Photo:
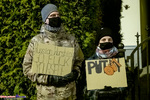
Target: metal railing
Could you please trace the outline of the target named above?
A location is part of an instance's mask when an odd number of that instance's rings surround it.
[[[134,80],[134,82],[134,86],[132,90],[133,90],[132,93],[132,100],[135,100],[135,96],[136,95],[138,95],[138,99],[137,97],[136,99],[141,100],[142,100],[140,96],[141,96],[140,91],[141,93],[140,86],[140,75],[139,71],[141,67],[140,66],[139,62],[140,62],[139,52],[139,48],[141,48],[144,44],[149,42],[150,38],[150,37],[149,37],[143,41],[139,44],[139,36],[140,36],[137,32],[136,38],[137,36],[137,45],[135,49],[134,49],[130,55],[130,56],[127,57],[127,62],[129,62],[130,60],[131,70],[134,74],[135,76],[136,73],[137,76],[138,77],[134,77],[137,83],[135,83],[135,81]],[[150,82],[149,77],[149,60],[148,53],[149,55],[148,48],[148,43],[146,46],[147,51],[146,49],[147,55],[145,55],[147,60],[147,91],[146,89],[147,93],[146,96],[147,100],[150,100],[150,87],[149,82],[150,84],[149,80]],[[135,71],[135,69],[134,62],[135,64],[134,59],[135,61],[134,55],[136,52],[137,54],[137,74]],[[135,88],[137,89],[137,93],[139,94],[135,94]],[[138,84],[136,86],[137,87],[135,87],[135,85],[136,84]]]

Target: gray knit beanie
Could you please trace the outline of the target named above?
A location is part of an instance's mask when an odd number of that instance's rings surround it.
[[[53,4],[48,4],[44,6],[41,11],[42,19],[43,22],[45,22],[47,17],[48,17],[49,14],[56,11],[57,13],[58,9],[57,11],[57,6]]]

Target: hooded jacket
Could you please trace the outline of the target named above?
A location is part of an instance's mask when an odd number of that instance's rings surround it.
[[[66,33],[62,27],[61,27],[60,31],[59,31],[56,33],[51,32],[46,30],[45,28],[45,24],[43,24],[40,31],[40,34],[37,35],[32,38],[27,49],[24,59],[23,64],[23,71],[24,75],[28,77],[31,81],[36,82],[38,83],[36,87],[37,89],[37,99],[40,100],[52,99],[53,100],[63,100],[67,98],[71,98],[71,100],[77,99],[76,98],[76,87],[75,80],[69,83],[62,87],[57,87],[52,85],[48,83],[48,75],[44,74],[32,73],[31,70],[33,58],[34,45],[37,43],[51,44],[53,45],[65,47],[73,47],[74,49],[74,56],[72,62],[73,63],[72,70],[76,70],[79,74],[77,75],[80,75],[80,70],[81,64],[84,58],[83,54],[76,39],[71,35]]]

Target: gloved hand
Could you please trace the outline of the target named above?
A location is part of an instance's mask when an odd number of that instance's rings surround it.
[[[113,88],[110,86],[106,86],[105,85],[104,90],[111,90]]]
[[[66,85],[71,82],[76,80],[78,76],[78,72],[75,70],[72,71],[72,72],[64,76],[48,75],[48,85],[56,86],[57,87],[61,87]]]
[[[78,76],[78,72],[75,70],[72,71],[72,72],[64,76],[63,75],[63,80],[66,81],[71,82],[76,80]]]
[[[59,86],[59,83],[62,83],[63,86],[62,80],[62,76],[50,75],[48,75],[48,85]]]

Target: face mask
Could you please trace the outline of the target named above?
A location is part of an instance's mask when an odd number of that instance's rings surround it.
[[[49,18],[49,25],[52,27],[60,27],[61,25],[61,18],[59,17],[55,17],[53,18]]]
[[[100,48],[103,50],[109,49],[113,47],[113,43],[109,42],[104,42],[106,43],[100,43]]]

